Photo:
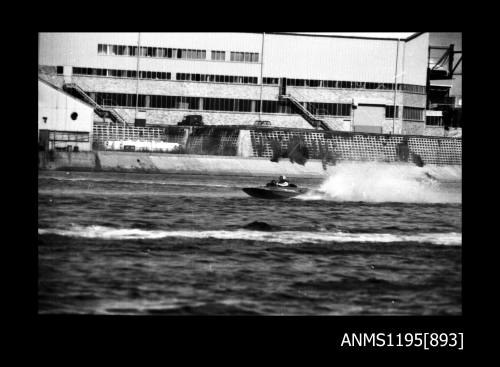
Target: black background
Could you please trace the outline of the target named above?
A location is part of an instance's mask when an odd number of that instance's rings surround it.
[[[6,102],[3,125],[11,128],[21,139],[14,139],[11,131],[4,130],[3,141],[13,145],[3,152],[14,152],[15,159],[4,167],[4,181],[10,184],[3,201],[5,223],[9,223],[1,244],[15,250],[16,254],[2,257],[3,264],[14,266],[5,282],[15,283],[13,292],[5,291],[12,306],[12,333],[8,334],[10,341],[19,342],[18,357],[62,361],[69,365],[84,359],[100,364],[104,360],[91,356],[97,349],[115,360],[138,356],[141,365],[154,356],[163,365],[187,364],[196,359],[196,365],[225,359],[232,365],[293,361],[312,366],[321,357],[327,364],[340,364],[333,354],[340,351],[355,352],[371,349],[339,347],[344,333],[464,332],[464,353],[473,349],[486,350],[493,339],[488,335],[495,311],[497,287],[485,284],[496,277],[485,273],[492,268],[486,260],[492,258],[495,241],[488,238],[489,218],[487,207],[493,204],[488,193],[488,183],[494,179],[495,163],[487,158],[496,156],[487,150],[493,148],[498,116],[484,114],[495,109],[494,94],[485,90],[489,79],[481,59],[485,54],[483,33],[476,30],[463,31],[463,46],[466,75],[463,79],[464,100],[463,175],[463,316],[381,317],[322,317],[150,316],[108,316],[38,315],[37,201],[37,101],[38,31],[51,32],[91,31],[83,26],[93,27],[92,31],[302,31],[413,31],[459,31],[464,29],[463,19],[445,6],[440,10],[413,4],[421,11],[405,10],[398,4],[394,14],[384,8],[361,14],[350,4],[329,6],[322,4],[277,3],[275,7],[246,3],[193,5],[181,10],[171,2],[162,6],[151,4],[124,4],[107,9],[86,3],[58,14],[53,10],[64,6],[51,3],[33,11],[22,21],[23,31],[16,33],[10,53],[22,52],[22,57],[16,58],[15,67],[20,73],[11,72],[3,87],[12,95]],[[403,352],[410,349],[384,347],[376,350]],[[128,11],[119,15],[119,7]],[[475,71],[480,71],[481,77],[475,77]],[[494,68],[495,61],[490,60],[489,65]],[[275,359],[270,359],[265,353],[270,353]]]

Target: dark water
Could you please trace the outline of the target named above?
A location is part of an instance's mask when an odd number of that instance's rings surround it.
[[[352,198],[353,190],[346,194],[332,192],[324,188],[313,195],[286,201],[269,201],[251,198],[241,191],[242,187],[263,184],[263,179],[140,174],[40,172],[38,181],[39,263],[39,313],[171,314],[326,315],[380,315],[461,314],[461,202],[450,197],[460,197],[460,185],[434,182],[429,186],[431,202],[412,202],[410,192],[406,202],[342,201],[342,195]],[[321,188],[321,180],[302,180],[294,181],[309,188]],[[436,201],[436,192],[443,192],[444,202]],[[251,222],[265,222],[268,226],[256,224],[248,226]]]

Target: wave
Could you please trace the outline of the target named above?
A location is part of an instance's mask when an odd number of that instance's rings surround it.
[[[419,203],[461,203],[461,187],[451,187],[443,181],[450,181],[460,184],[461,169],[450,167],[420,167],[403,164],[391,164],[375,162],[342,162],[333,168],[332,172],[319,188],[297,198],[303,200],[326,200],[364,202],[396,202]]]
[[[156,185],[179,186],[206,187],[235,188],[235,185],[219,184],[205,183],[207,182],[199,183],[189,183],[181,181],[179,182],[172,181],[168,182],[157,180],[132,180],[128,179],[104,178],[83,178],[61,177],[39,177],[39,179],[60,181],[65,182],[75,182],[96,183],[119,184],[126,184],[149,185]]]
[[[237,230],[207,230],[203,231],[189,230],[147,230],[135,228],[116,228],[104,226],[85,226],[73,225],[68,228],[41,228],[37,230],[40,235],[50,234],[62,236],[114,240],[145,239],[178,238],[236,240],[248,240],[268,242],[276,242],[286,244],[348,242],[391,243],[407,242],[416,243],[427,243],[439,245],[452,245],[457,246],[461,245],[461,233],[452,232],[444,233],[418,233],[409,235],[385,233],[347,233],[339,231],[333,232],[289,231],[278,231],[272,232],[241,229]]]

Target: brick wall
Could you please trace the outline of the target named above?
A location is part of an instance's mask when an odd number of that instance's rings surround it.
[[[350,117],[346,117],[330,118],[320,117],[332,130],[337,131],[351,131],[352,129],[352,120]]]
[[[445,136],[444,127],[442,126],[430,126],[426,125],[424,129],[423,135],[428,136]]]
[[[462,139],[426,137],[407,137],[400,135],[390,135],[372,134],[301,131],[272,129],[273,130],[250,130],[250,135],[252,150],[249,156],[273,157],[272,141],[278,141],[283,152],[287,150],[288,143],[292,137],[301,137],[309,151],[309,158],[322,159],[327,151],[334,154],[338,160],[369,161],[378,161],[391,162],[398,161],[397,146],[406,138],[411,156],[417,154],[421,157],[425,164],[452,165],[462,165]]]
[[[403,120],[402,125],[402,131],[401,133],[405,135],[423,135],[424,133],[425,124],[422,120],[422,122]]]
[[[176,110],[154,109],[141,109],[146,111],[146,118],[147,124],[176,125],[185,115],[194,114],[202,115],[204,123],[208,125],[253,125],[259,118],[258,113],[220,112],[212,112],[196,110]],[[262,114],[260,119],[271,121],[272,126],[293,128],[310,129],[315,129],[306,120],[299,115],[271,114]],[[333,130],[340,131],[351,131],[351,119],[348,117],[335,117],[331,118],[321,117]],[[122,109],[118,108],[115,110],[131,124],[134,122],[135,110],[126,108]],[[96,115],[95,121],[102,121],[102,119]],[[392,119],[391,121],[391,130],[392,128]]]
[[[382,128],[382,133],[387,134],[402,134],[402,120],[400,119],[395,119],[393,122],[393,118],[387,118],[383,121]],[[394,130],[393,132],[393,128],[394,126]]]
[[[260,100],[261,85],[250,85],[223,83],[213,83],[167,80],[139,80],[139,94],[164,95],[177,95],[197,97],[228,98],[251,99]],[[287,86],[287,92],[295,96],[300,100],[305,100],[310,102],[331,103],[351,103],[353,98],[364,103],[381,103],[389,105],[394,104],[394,92],[386,90],[337,89],[302,87],[293,87]],[[71,80],[85,90],[112,93],[136,93],[137,80],[133,79],[106,77],[73,76]],[[416,107],[425,107],[425,95],[397,92],[396,104]],[[262,100],[278,100],[279,91],[278,86],[264,85],[262,89]]]
[[[448,138],[426,137],[380,134],[370,134],[343,132],[327,132],[314,130],[278,128],[240,129],[234,126],[208,126],[197,128],[191,128],[188,136],[184,135],[185,128],[172,127],[165,136],[165,129],[143,128],[128,128],[124,132],[122,127],[94,126],[94,142],[100,143],[104,140],[123,138],[137,140],[160,140],[181,142],[184,146],[185,152],[192,154],[227,155],[237,155],[251,157],[262,157],[271,158],[274,154],[273,147],[277,141],[283,153],[287,151],[289,141],[295,137],[300,137],[309,150],[309,159],[324,159],[329,155],[334,156],[339,160],[394,162],[400,160],[397,151],[399,144],[407,140],[410,156],[417,154],[421,157],[425,164],[444,164],[461,165],[462,155],[462,140],[455,138]]]
[[[259,118],[258,113],[221,112],[212,112],[196,110],[181,110],[151,109],[141,109],[146,111],[146,118],[147,124],[175,125],[182,120],[185,115],[194,114],[202,115],[204,123],[208,125],[253,125]],[[272,125],[293,128],[313,129],[313,127],[299,115],[267,114],[262,114],[260,119],[271,121]],[[126,118],[129,123],[133,123],[135,114],[135,109],[116,109],[116,111]],[[102,121],[100,117],[96,117],[95,121]]]

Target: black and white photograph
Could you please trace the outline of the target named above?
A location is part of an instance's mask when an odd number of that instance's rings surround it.
[[[462,316],[462,32],[38,32],[38,184],[37,191],[38,315],[102,315],[123,317],[202,316]]]

